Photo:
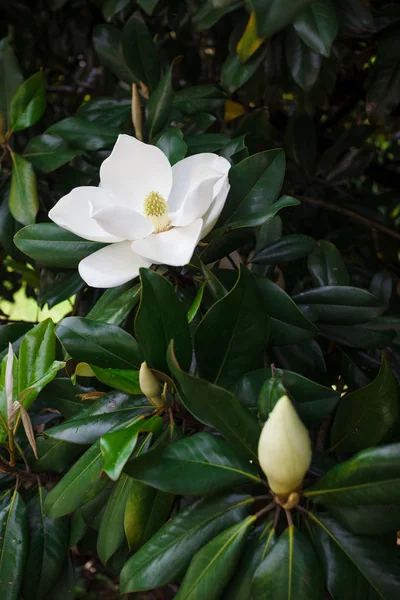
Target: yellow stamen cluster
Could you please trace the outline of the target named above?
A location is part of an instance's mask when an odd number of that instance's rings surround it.
[[[158,233],[167,230],[169,225],[168,210],[167,203],[161,194],[155,191],[151,191],[145,198],[143,211],[144,215],[150,220],[154,227],[156,233]]]

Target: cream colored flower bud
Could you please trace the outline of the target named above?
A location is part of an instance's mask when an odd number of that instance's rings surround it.
[[[285,395],[278,400],[264,426],[259,440],[258,453],[260,464],[267,478],[271,490],[276,494],[289,494],[299,488],[310,465],[312,453],[310,439],[307,429],[299,418],[289,398]]]
[[[145,361],[141,365],[139,373],[139,383],[141,390],[151,403],[158,407],[164,406],[164,401],[161,396],[161,389],[160,384]]]

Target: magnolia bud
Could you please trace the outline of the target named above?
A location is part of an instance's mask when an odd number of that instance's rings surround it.
[[[280,398],[272,410],[268,419],[264,426],[259,440],[258,453],[260,464],[267,478],[271,490],[276,494],[289,494],[299,488],[310,465],[312,453],[308,431],[299,418],[289,398],[285,395]]]
[[[158,407],[164,406],[164,402],[161,397],[160,392],[161,391],[159,382],[145,362],[144,361],[141,365],[139,373],[139,383],[141,390],[151,403]]]

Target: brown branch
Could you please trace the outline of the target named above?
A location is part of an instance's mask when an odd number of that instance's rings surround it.
[[[395,231],[381,224],[344,207],[321,200],[304,196],[299,196],[299,199],[305,203],[323,208],[325,209],[348,217],[359,222],[369,229],[374,229],[383,233],[395,239],[400,241],[400,232]]]

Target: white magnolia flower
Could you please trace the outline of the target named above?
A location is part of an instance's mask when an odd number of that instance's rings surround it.
[[[215,224],[222,210],[229,190],[228,175],[230,164],[226,159],[211,153],[203,153],[186,158],[171,167],[167,158],[159,148],[141,142],[127,135],[120,135],[111,154],[100,166],[100,187],[88,186],[78,187],[59,200],[49,213],[49,217],[60,226],[85,239],[110,244],[82,260],[79,265],[79,273],[88,285],[95,287],[112,287],[120,285],[136,277],[140,267],[148,267],[153,263],[182,266],[190,261],[198,241],[208,233]]]

